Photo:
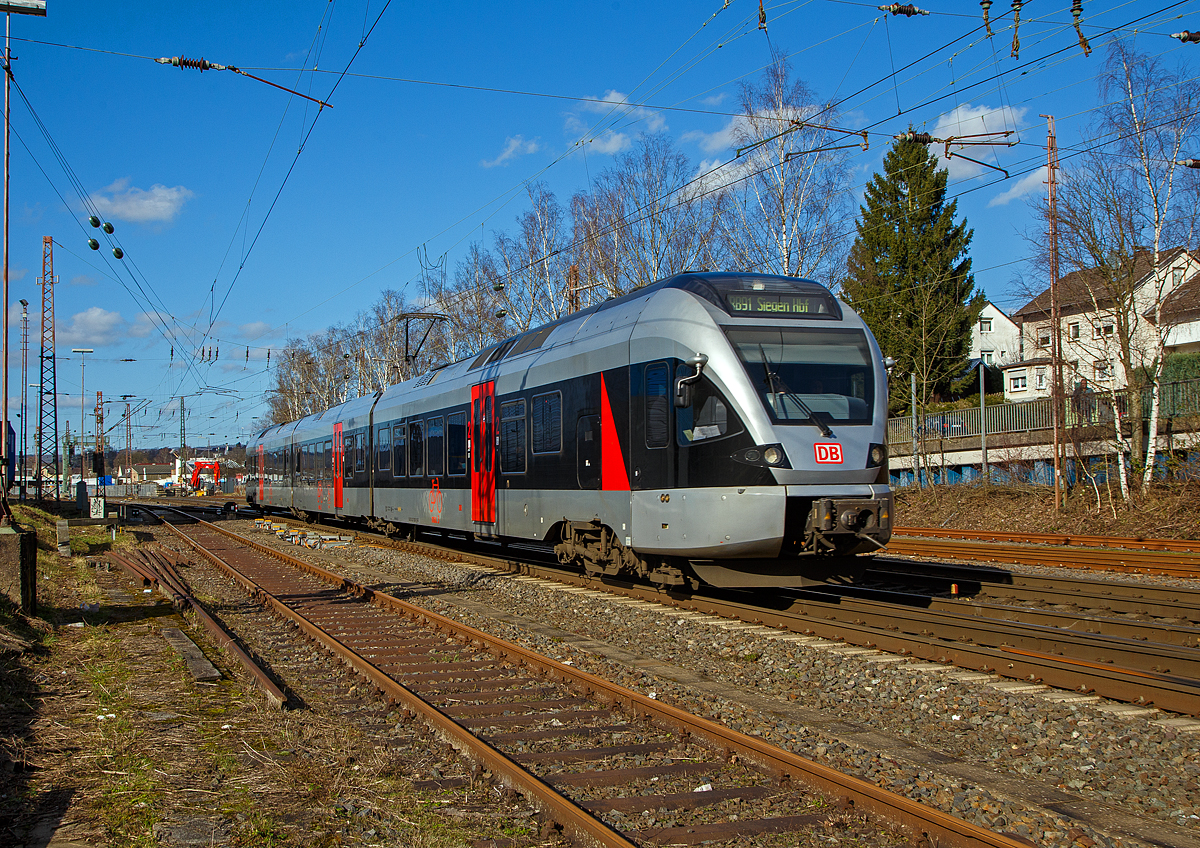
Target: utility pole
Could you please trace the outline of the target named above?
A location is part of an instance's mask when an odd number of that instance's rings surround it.
[[[104,415],[102,391],[97,391],[95,414],[96,433],[95,438],[95,451],[93,457],[93,469],[97,477],[97,490],[99,490],[100,478],[104,476]]]
[[[85,369],[86,355],[94,352],[94,349],[79,349],[72,349],[72,353],[80,354],[81,368],[81,423],[79,434],[81,465],[81,481],[86,475],[86,461],[84,443],[84,434],[86,430],[85,423],[85,400],[86,396],[85,387]]]
[[[1047,152],[1048,160],[1049,263],[1051,302],[1051,388],[1053,439],[1053,465],[1055,510],[1059,510],[1065,497],[1061,480],[1064,462],[1061,457],[1062,440],[1060,433],[1062,423],[1061,320],[1058,293],[1059,274],[1058,261],[1056,194],[1056,176],[1058,164],[1054,117],[1050,115],[1042,115],[1048,122]]]
[[[132,483],[134,477],[133,473],[132,454],[132,435],[131,410],[129,402],[126,402],[125,408],[126,438],[126,466]]]
[[[185,398],[180,395],[180,427],[181,431],[180,466],[180,484],[182,485],[183,481],[186,476],[186,440],[185,417]]]
[[[40,502],[43,498],[44,474],[52,464],[54,472],[56,499],[61,491],[58,482],[62,468],[59,461],[58,418],[56,379],[54,298],[53,287],[57,280],[53,272],[53,238],[46,235],[43,239],[43,274],[40,281],[42,294],[39,407],[39,424],[36,434],[36,500]]]
[[[580,307],[579,282],[579,270],[577,264],[572,264],[568,271],[568,301],[570,312],[574,313],[579,311]]]
[[[989,474],[987,446],[986,438],[987,434],[986,409],[986,367],[981,355],[980,366],[980,427],[981,449],[981,469],[984,482],[988,482]]]
[[[27,426],[28,348],[28,301],[20,298],[19,302],[22,306],[21,327],[21,384],[20,401],[19,470],[20,479],[19,490],[19,500],[23,503],[26,499],[26,480],[28,475],[26,465]]]

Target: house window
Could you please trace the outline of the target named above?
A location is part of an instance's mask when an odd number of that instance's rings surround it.
[[[1080,326],[1079,322],[1070,322],[1068,325],[1068,337],[1073,340],[1080,339]]]
[[[1035,371],[1035,388],[1038,390],[1044,390],[1046,387],[1046,368],[1037,368]]]
[[[1039,327],[1037,330],[1037,346],[1041,348],[1045,348],[1050,346],[1050,339],[1051,335],[1049,327]]]
[[[1027,378],[1025,374],[1015,375],[1010,377],[1010,391],[1024,391],[1027,387]]]
[[[981,333],[991,333],[993,329],[993,319],[989,318],[980,318],[979,323]]]
[[[1093,338],[1111,337],[1114,332],[1114,325],[1110,322],[1105,323],[1098,323],[1093,325]]]
[[[994,352],[991,350],[985,350],[981,352],[981,358],[984,364],[989,365],[989,366],[993,364],[993,356]]]
[[[1181,284],[1184,276],[1184,269],[1180,268],[1175,268],[1172,272],[1172,285],[1175,287]]]
[[[1099,381],[1112,379],[1113,371],[1113,363],[1109,360],[1096,360],[1093,365],[1093,369],[1094,379]]]

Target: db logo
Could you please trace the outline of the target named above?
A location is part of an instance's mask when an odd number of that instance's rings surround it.
[[[843,460],[841,445],[836,443],[814,443],[815,460],[819,464],[841,464]]]

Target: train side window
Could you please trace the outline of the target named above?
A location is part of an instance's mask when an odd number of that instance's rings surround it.
[[[534,453],[556,453],[561,451],[562,432],[561,393],[557,391],[532,397],[532,448]]]
[[[427,477],[441,477],[445,472],[445,447],[444,420],[441,416],[426,420],[427,431],[426,435],[427,457]]]
[[[645,412],[646,444],[647,448],[663,448],[669,445],[670,437],[670,413],[671,407],[669,369],[667,363],[655,363],[645,367]]]
[[[349,480],[352,476],[353,462],[354,440],[352,435],[345,435],[343,439],[343,453],[342,457],[343,475],[345,479]]]
[[[363,473],[366,469],[366,461],[365,434],[361,432],[354,434],[354,469],[356,473]]]
[[[389,471],[391,466],[391,445],[390,441],[391,427],[386,425],[378,428],[377,439],[377,469],[380,471]]]
[[[332,442],[326,441],[316,446],[317,456],[317,475],[319,480],[324,481],[330,479],[329,468],[327,464],[332,453]]]
[[[464,476],[467,472],[467,428],[465,411],[448,415],[447,425],[448,475],[453,476]]]
[[[714,384],[702,376],[693,386],[693,402],[691,406],[677,410],[676,416],[678,440],[681,445],[722,438],[739,433],[743,428],[736,414],[730,410],[728,402]]]
[[[393,458],[393,477],[401,477],[405,476],[406,462],[406,425],[402,423],[393,425],[392,432]]]
[[[526,404],[524,399],[501,404],[500,441],[500,470],[504,473],[524,474],[526,470]]]
[[[410,421],[409,426],[409,477],[424,477],[423,468],[424,448],[423,421]]]

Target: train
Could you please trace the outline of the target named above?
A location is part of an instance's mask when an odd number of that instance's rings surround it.
[[[685,272],[502,340],[471,356],[366,396],[264,430],[250,441],[246,500],[257,509],[304,518],[345,518],[393,535],[411,538],[418,530],[552,548],[560,564],[595,577],[635,577],[663,588],[804,586],[845,576],[890,539],[894,506],[887,459],[887,363],[864,321],[825,286],[803,278],[736,272]]]

